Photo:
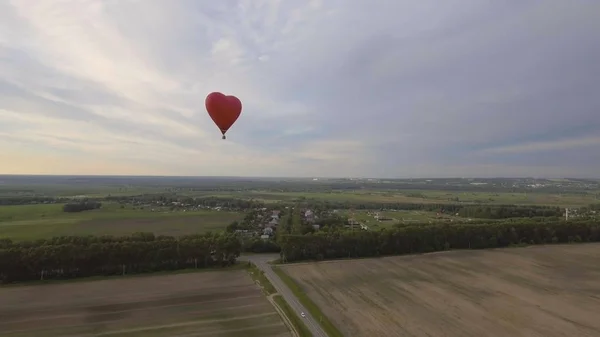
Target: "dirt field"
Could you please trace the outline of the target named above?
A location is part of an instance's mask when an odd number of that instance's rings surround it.
[[[79,282],[51,285],[0,288],[0,336],[134,336],[162,337],[221,336],[271,336],[282,337],[291,335],[274,309],[245,271],[224,271],[122,279],[101,281]]]
[[[338,327],[343,334],[349,336],[446,336],[450,337],[515,336],[600,336],[600,244],[542,246],[481,251],[459,251],[410,256],[290,265],[282,268],[297,281],[321,309]]]

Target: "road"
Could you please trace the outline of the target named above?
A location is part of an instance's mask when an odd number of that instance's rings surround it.
[[[314,337],[329,337],[322,328],[319,323],[300,302],[292,292],[273,270],[271,265],[267,263],[279,258],[279,254],[258,254],[256,255],[245,255],[238,258],[239,261],[249,261],[255,264],[265,275],[277,291],[285,300],[304,322],[306,326],[310,331]],[[301,311],[305,313],[306,317],[302,318],[300,315]]]

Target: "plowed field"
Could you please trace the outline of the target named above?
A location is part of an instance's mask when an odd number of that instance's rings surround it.
[[[151,337],[232,336],[273,336],[282,337],[291,335],[274,309],[245,271],[226,271],[222,272],[205,272],[164,276],[151,276],[123,279],[68,283],[52,285],[27,286],[0,288],[0,336],[22,337],[27,336],[146,336]]]
[[[289,265],[281,268],[298,282],[309,296],[334,323],[345,336],[428,336],[432,337],[531,336],[549,337],[554,336],[600,336],[600,244],[579,244],[473,251],[458,251],[409,256]]]

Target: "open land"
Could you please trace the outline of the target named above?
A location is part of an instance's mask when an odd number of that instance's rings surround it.
[[[454,251],[412,256],[283,265],[282,269],[298,282],[308,295],[346,336],[525,336],[600,336],[600,262],[600,244],[573,245],[539,246],[481,251]]]
[[[20,337],[37,336],[145,336],[151,337],[200,336],[248,336],[290,336],[289,332],[279,316],[259,288],[245,271],[221,271],[121,279],[32,286],[17,286],[0,288],[0,336]]]
[[[66,213],[62,211],[62,204],[44,204],[32,205],[0,206],[0,238],[8,237],[14,240],[34,239],[65,235],[125,235],[137,232],[152,232],[156,235],[180,235],[201,233],[212,230],[222,230],[233,221],[243,219],[243,213],[222,211],[204,210],[185,212],[153,212],[149,210],[133,209],[129,207],[122,209],[116,204],[104,203],[101,209],[77,213]]]
[[[417,222],[421,223],[431,221],[438,221],[441,219],[453,219],[452,215],[442,214],[435,214],[437,212],[409,210],[387,211],[370,211],[360,210],[348,211],[346,210],[339,213],[350,218],[353,218],[361,223],[366,225],[369,229],[374,230],[391,227],[398,223],[408,223],[408,224]],[[385,220],[379,220],[375,218],[375,213],[385,217]]]
[[[155,212],[126,200],[125,205],[115,202],[114,197],[165,195],[169,197],[193,197],[198,198],[217,197],[232,200],[252,200],[271,205],[275,203],[298,204],[311,208],[322,202],[339,203],[343,215],[354,218],[374,230],[392,226],[397,223],[432,222],[447,219],[450,215],[418,210],[379,211],[389,220],[378,221],[365,210],[350,211],[353,206],[366,205],[374,211],[393,203],[487,205],[544,205],[574,208],[597,204],[600,199],[600,183],[596,181],[511,179],[467,179],[377,180],[264,178],[204,177],[142,177],[78,176],[0,176],[0,200],[22,199],[22,205],[0,205],[0,238],[10,238],[14,240],[30,240],[65,235],[125,235],[140,231],[153,232],[158,235],[181,235],[222,230],[228,225],[243,218],[248,209],[224,209],[217,211],[213,209],[162,211]],[[83,197],[95,198],[103,203],[101,209],[76,213],[64,213],[61,209],[63,203]],[[64,198],[49,204],[34,204],[37,197]]]
[[[260,192],[224,193],[220,195],[231,197],[251,197],[258,200],[285,201],[295,201],[305,199],[310,199],[334,202],[362,202],[385,203],[454,203],[474,203],[497,204],[532,205],[563,206],[571,207],[590,204],[597,200],[594,195],[585,194],[579,195],[544,193],[515,193],[501,192],[497,193],[481,192],[441,191],[407,191],[403,192],[393,191],[374,191],[314,192]]]
[[[196,197],[208,197],[212,196],[255,200],[269,203],[281,201],[292,202],[310,199],[314,200],[336,202],[426,203],[466,203],[491,204],[542,205],[569,207],[586,205],[600,201],[600,181],[568,179],[556,180],[526,178],[468,179],[395,179],[389,180],[367,179],[328,179],[205,177],[69,176],[0,176],[0,197],[53,196],[67,197],[82,196],[98,198],[110,196],[126,196],[165,193]]]

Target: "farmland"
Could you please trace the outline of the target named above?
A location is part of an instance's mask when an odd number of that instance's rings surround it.
[[[337,179],[326,179],[320,180],[292,178],[192,177],[157,177],[61,176],[0,176],[0,198],[41,196],[54,197],[69,197],[80,196],[103,198],[109,196],[128,196],[146,194],[176,194],[181,196],[204,197],[212,196],[255,200],[270,203],[281,201],[293,202],[307,199],[334,202],[427,203],[467,203],[566,206],[581,206],[600,201],[600,183],[596,181],[531,179],[527,178],[503,179],[477,179],[474,186],[474,179],[396,179],[388,180],[366,179],[359,180]]]
[[[404,210],[400,211],[382,211],[378,212],[368,211],[342,211],[341,214],[348,217],[353,218],[369,227],[369,229],[375,230],[382,228],[390,227],[399,222],[404,223],[422,222],[433,221],[437,221],[440,219],[448,219],[452,217],[448,215],[438,215],[434,212],[422,211],[409,211]],[[385,217],[386,220],[378,221],[374,216],[375,213]]]
[[[147,336],[153,337],[170,336],[275,336],[282,337],[290,334],[277,313],[245,271],[230,271],[214,272],[206,272],[147,277],[29,286],[8,287],[0,288],[0,335],[14,337],[37,336],[75,336],[88,335]]]
[[[0,206],[0,238],[9,237],[15,240],[33,239],[64,235],[124,235],[142,231],[153,232],[157,235],[179,235],[200,233],[212,230],[220,230],[224,228],[230,223],[243,217],[243,213],[220,211],[204,210],[189,212],[151,212],[150,210],[134,209],[130,207],[122,208],[106,202],[101,209],[77,213],[66,213],[62,211],[62,205],[58,204],[25,205],[11,206]]]
[[[597,199],[594,195],[588,194],[535,193],[503,192],[494,193],[486,192],[446,191],[441,190],[427,191],[385,191],[373,189],[375,190],[355,190],[322,192],[318,191],[296,192],[254,191],[196,193],[183,192],[182,195],[201,196],[214,196],[252,199],[268,203],[272,203],[280,201],[300,201],[309,199],[314,200],[334,202],[368,202],[391,203],[447,203],[452,202],[469,203],[532,205],[565,206],[580,206],[595,202]]]
[[[596,318],[600,308],[600,244],[595,244],[528,247],[479,251],[457,251],[411,256],[284,265],[280,267],[294,279],[344,335],[361,336],[594,336],[600,335],[600,323]]]

